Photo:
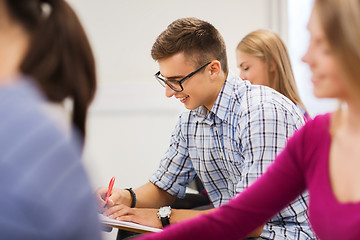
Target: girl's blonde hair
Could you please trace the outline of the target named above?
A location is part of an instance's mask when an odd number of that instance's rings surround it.
[[[292,69],[288,53],[285,45],[277,34],[268,30],[258,30],[250,33],[243,38],[239,43],[236,50],[249,55],[262,59],[267,65],[270,87],[284,95],[307,112],[307,111],[299,95]],[[271,70],[273,70],[273,74],[271,74]]]

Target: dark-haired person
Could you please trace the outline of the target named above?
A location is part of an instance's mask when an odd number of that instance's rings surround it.
[[[131,195],[129,190],[119,189],[113,190],[108,209],[103,213],[111,217],[157,227],[161,227],[209,212],[214,210],[203,211],[174,209],[170,212],[168,207],[176,197],[183,197],[187,186],[197,174],[201,179],[210,199],[215,207],[225,204],[237,194],[242,192],[265,171],[276,155],[285,145],[286,139],[305,123],[300,110],[288,99],[274,90],[264,86],[251,85],[249,81],[243,81],[228,69],[225,44],[223,38],[214,26],[207,22],[194,18],[183,18],[173,22],[158,37],[153,45],[151,53],[154,60],[158,62],[160,71],[154,75],[165,88],[166,97],[176,97],[189,110],[181,114],[173,132],[170,145],[157,170],[146,184],[137,189]],[[261,226],[249,236],[257,238],[260,234],[263,239],[311,239],[313,235],[310,229],[306,212],[307,206],[307,194],[298,198],[263,226]],[[104,199],[107,189],[102,187],[98,191],[98,202],[104,207]]]
[[[81,161],[82,146],[85,132],[84,127],[87,109],[95,90],[95,74],[94,61],[89,43],[80,23],[70,6],[64,0],[0,0],[0,169],[0,239],[101,239],[101,235],[93,192]],[[72,127],[67,131],[55,121],[48,109],[49,103],[59,103],[68,98],[73,100],[73,121],[76,127]]]
[[[31,76],[51,102],[60,103],[66,98],[70,98],[73,104],[72,121],[78,129],[83,137],[85,136],[85,123],[87,114],[87,110],[95,94],[96,86],[96,80],[95,63],[91,48],[86,35],[73,11],[64,0],[38,0],[24,1],[18,0],[8,5],[12,13],[14,18],[21,23],[29,35],[30,46],[20,65],[21,72],[26,75]]]

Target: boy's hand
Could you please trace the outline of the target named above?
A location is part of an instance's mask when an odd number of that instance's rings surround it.
[[[104,209],[105,203],[107,208],[109,208],[115,205],[119,204],[123,204],[129,206],[130,206],[132,200],[129,191],[122,189],[113,189],[107,203],[106,205],[105,201],[105,200],[108,189],[107,187],[101,187],[96,190],[96,197],[99,209]]]
[[[103,214],[113,219],[124,221],[132,222],[152,227],[161,228],[162,228],[162,226],[161,222],[157,216],[157,213],[158,209],[142,208],[131,208],[125,205],[121,204],[120,205],[116,205],[108,208],[105,210]]]

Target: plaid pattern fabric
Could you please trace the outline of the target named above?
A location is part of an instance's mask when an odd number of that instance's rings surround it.
[[[208,194],[215,207],[225,203],[237,194],[241,192],[264,172],[268,166],[285,145],[288,137],[304,124],[304,119],[300,110],[287,98],[268,87],[251,85],[248,81],[243,81],[230,71],[224,85],[218,96],[213,108],[209,111],[204,107],[182,113],[172,135],[170,145],[156,172],[150,179],[154,184],[170,193],[179,197],[183,197],[187,186],[197,174],[201,179]],[[306,215],[307,203],[307,194],[297,199],[269,222],[265,227],[262,236],[271,239],[307,239],[308,234],[312,236]]]

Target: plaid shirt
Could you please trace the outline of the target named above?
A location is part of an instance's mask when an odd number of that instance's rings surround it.
[[[224,85],[219,94],[211,111],[202,106],[194,110],[182,113],[172,135],[170,146],[161,162],[159,167],[149,181],[171,194],[184,198],[186,187],[197,174],[202,181],[210,199],[216,207],[227,202],[238,193],[240,193],[264,172],[268,166],[285,145],[288,137],[304,124],[304,119],[300,110],[287,98],[268,87],[251,85],[248,81],[243,81],[230,71]],[[267,223],[261,236],[267,239],[310,239],[314,236],[310,229],[306,213],[307,207],[307,193],[298,198]]]

